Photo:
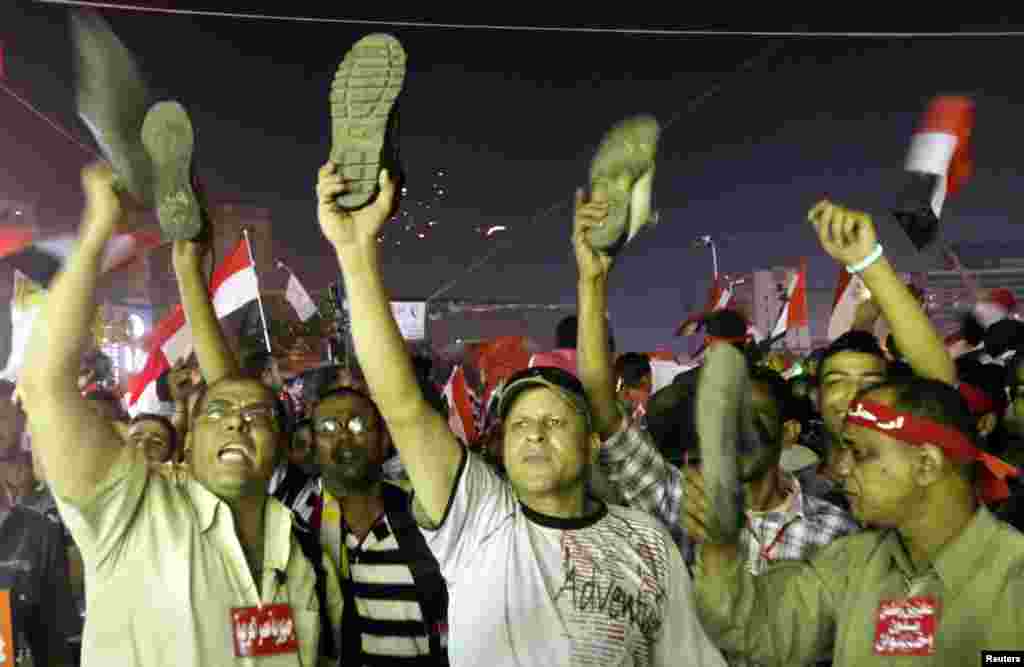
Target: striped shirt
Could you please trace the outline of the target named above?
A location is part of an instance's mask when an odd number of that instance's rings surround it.
[[[351,609],[347,609],[342,620],[342,641],[344,645],[358,637],[360,654],[357,667],[423,666],[440,664],[430,653],[430,643],[413,576],[386,514],[382,514],[362,540],[344,525],[337,502],[326,491],[323,496],[324,506],[320,531],[323,548],[337,567],[343,588],[351,591],[345,598],[354,602]],[[346,552],[344,556],[340,553],[340,537],[343,533]],[[340,531],[330,529],[340,525]]]

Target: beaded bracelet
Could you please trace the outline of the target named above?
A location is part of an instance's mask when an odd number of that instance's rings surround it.
[[[878,260],[883,254],[883,248],[881,243],[876,243],[874,250],[866,257],[861,261],[854,265],[846,267],[849,273],[854,274],[859,274],[868,268]]]

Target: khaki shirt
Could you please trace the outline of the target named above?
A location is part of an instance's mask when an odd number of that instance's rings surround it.
[[[231,509],[181,468],[147,466],[139,450],[127,447],[107,479],[88,500],[74,505],[54,490],[59,510],[81,552],[85,564],[88,611],[83,640],[82,663],[85,667],[138,666],[198,667],[232,665],[258,667],[309,666],[317,663],[321,627],[314,571],[292,534],[291,512],[270,497],[265,508],[265,542],[261,600],[236,533]],[[291,604],[300,652],[261,658],[235,658],[229,614],[233,607],[254,607],[260,604]],[[340,621],[341,597],[335,576],[328,579],[328,598],[336,628]],[[277,571],[285,574],[281,584]]]
[[[897,530],[871,531],[840,539],[807,561],[778,564],[756,578],[747,572],[742,559],[720,577],[708,577],[699,558],[695,577],[698,606],[705,629],[722,648],[768,664],[803,665],[832,648],[835,667],[884,665],[957,666],[980,664],[981,650],[1024,650],[1024,536],[981,508],[961,535],[943,548],[927,572],[915,573]],[[927,657],[884,657],[873,653],[880,600],[932,595],[940,606],[934,654]]]

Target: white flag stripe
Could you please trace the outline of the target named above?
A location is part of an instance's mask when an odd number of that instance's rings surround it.
[[[799,281],[800,273],[798,269],[793,275],[788,286],[786,296],[787,300],[784,306],[770,338],[775,339],[785,334],[789,327],[789,314],[791,301]]]
[[[15,282],[11,304],[11,352],[6,366],[0,374],[0,379],[6,380],[13,383],[17,383],[20,372],[24,364],[24,356],[37,318],[42,307],[42,302],[32,299],[26,299],[26,303],[19,304],[17,300],[19,292],[18,283],[22,282],[27,284],[32,282],[26,276],[19,271],[15,271]]]
[[[464,443],[468,443],[468,437],[461,419],[454,395],[452,378],[444,388],[443,396],[448,407],[449,413],[448,419],[450,430]]]
[[[906,163],[906,169],[910,171],[945,176],[948,172],[949,165],[956,148],[957,138],[954,134],[933,132],[922,132],[913,135]]]
[[[714,306],[714,310],[720,310],[725,309],[728,305],[732,297],[731,289],[727,287],[721,291],[718,301]]]
[[[296,276],[291,274],[288,281],[286,291],[286,298],[295,310],[302,322],[306,322],[316,314],[318,309],[313,301]]]
[[[118,235],[110,239],[107,244],[101,264],[101,272],[105,272],[129,260],[135,252],[138,243],[134,237],[127,235]]]
[[[687,367],[672,361],[653,359],[650,362],[652,373],[652,383],[651,392],[652,394],[671,384],[677,375],[687,370]]]
[[[828,328],[828,338],[831,342],[846,333],[852,328],[858,306],[867,296],[864,286],[859,275],[853,275],[836,304],[830,317]]]
[[[168,417],[173,415],[174,408],[173,404],[165,403],[159,400],[157,393],[157,382],[151,382],[147,384],[139,398],[134,404],[128,406],[129,416],[133,418],[139,414],[145,413],[162,415]]]
[[[171,366],[179,361],[187,357],[192,351],[192,338],[190,328],[187,322],[171,336],[161,345],[161,350]]]
[[[940,217],[947,191],[947,177],[950,163],[957,145],[957,138],[954,134],[931,132],[914,134],[908,156],[906,166],[908,170],[923,173],[939,175],[932,197],[931,206],[935,216]]]
[[[770,339],[774,340],[784,335],[788,328],[788,317],[790,304],[787,302],[784,306],[780,316],[772,333]]]
[[[224,318],[257,298],[259,291],[257,276],[254,268],[250,265],[228,277],[219,287],[213,297],[213,304],[218,318]]]
[[[999,304],[984,301],[978,303],[974,309],[974,315],[983,328],[987,328],[996,323],[1006,318],[1009,314],[1007,309]]]
[[[39,249],[54,257],[63,258],[69,257],[72,253],[76,244],[76,240],[72,237],[60,237],[36,241],[34,245]]]

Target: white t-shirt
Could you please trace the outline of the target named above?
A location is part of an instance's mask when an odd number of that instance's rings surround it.
[[[467,453],[447,513],[438,531],[422,530],[449,585],[449,656],[452,667],[469,666],[618,667],[674,665],[726,665],[699,623],[694,606],[692,584],[677,548],[653,517],[620,506],[605,506],[593,517],[568,520],[541,515],[522,506],[510,486],[475,454]]]

